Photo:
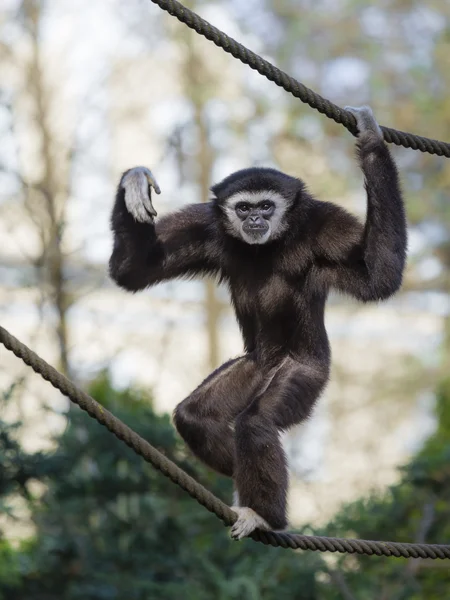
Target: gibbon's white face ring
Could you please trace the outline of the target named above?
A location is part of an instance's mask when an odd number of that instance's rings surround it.
[[[223,209],[227,218],[226,225],[227,231],[233,236],[241,239],[249,244],[264,244],[271,239],[277,239],[286,229],[286,224],[282,221],[288,207],[288,201],[280,194],[271,190],[260,190],[255,192],[247,191],[238,192],[232,195],[224,202]],[[243,222],[236,213],[236,206],[242,202],[251,206],[255,206],[265,201],[273,203],[275,210],[269,219],[267,219],[268,229],[264,231],[250,230],[245,231],[243,227]]]

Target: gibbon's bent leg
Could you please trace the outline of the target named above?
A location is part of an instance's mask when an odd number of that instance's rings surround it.
[[[240,516],[230,531],[232,536],[238,539],[248,535],[256,528],[267,529],[284,529],[287,525],[286,513],[288,482],[288,473],[286,460],[279,433],[301,422],[309,416],[317,399],[324,388],[328,379],[329,371],[328,366],[315,363],[301,363],[287,356],[282,362],[266,389],[237,417],[235,428],[236,450],[236,467],[234,476],[241,507],[232,507]]]
[[[229,361],[210,374],[191,394],[176,407],[173,418],[176,429],[194,454],[211,468],[226,476],[232,477],[235,469],[235,451],[233,427],[236,416],[248,406],[260,387],[262,382],[257,363],[250,354]]]

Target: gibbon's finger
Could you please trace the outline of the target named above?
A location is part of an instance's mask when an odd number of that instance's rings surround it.
[[[154,207],[152,203],[151,196],[151,187],[149,183],[148,187],[148,191],[147,194],[142,196],[142,203],[145,210],[150,216],[155,217],[157,216],[157,212]]]
[[[371,131],[375,133],[380,137],[383,138],[383,134],[381,129],[372,111],[371,107],[363,105],[365,106],[358,107],[346,106],[345,110],[351,113],[355,117],[357,124],[358,129],[358,133],[363,133],[366,131]]]
[[[145,174],[149,183],[149,186],[153,188],[158,195],[161,193],[160,187],[159,186],[155,178],[152,173],[148,168],[145,172]]]
[[[149,198],[145,198],[143,201],[143,205],[145,209],[149,216],[153,218],[157,216],[157,212],[153,206],[150,196]]]

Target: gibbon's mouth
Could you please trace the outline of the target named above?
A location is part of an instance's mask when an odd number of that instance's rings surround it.
[[[248,234],[255,236],[264,234],[268,231],[269,227],[268,226],[260,225],[247,225],[243,227],[243,231]]]

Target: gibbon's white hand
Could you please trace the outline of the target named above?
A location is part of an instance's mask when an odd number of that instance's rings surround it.
[[[153,188],[157,194],[160,194],[160,188],[155,178],[150,170],[145,167],[135,167],[126,172],[122,178],[121,185],[125,191],[125,204],[128,211],[136,221],[143,223],[153,223],[157,213],[153,206],[151,198],[151,188]]]

